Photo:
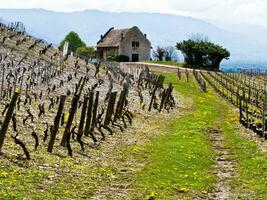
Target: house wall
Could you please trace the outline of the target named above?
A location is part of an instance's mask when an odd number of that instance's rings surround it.
[[[121,41],[119,47],[119,55],[127,55],[129,58],[131,62],[132,60],[132,54],[139,54],[139,61],[141,61],[150,60],[151,52],[151,44],[149,41],[137,27],[132,27],[134,28],[130,29]],[[132,42],[135,41],[139,41],[139,47],[137,48],[133,48],[132,46]]]
[[[100,47],[102,48],[97,48],[97,58],[101,60],[108,60],[106,59],[110,56],[115,56],[119,55],[119,51],[118,48],[114,47]],[[101,57],[100,55],[102,52],[103,56]]]

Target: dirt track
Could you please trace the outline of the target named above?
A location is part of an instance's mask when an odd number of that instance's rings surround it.
[[[182,72],[188,70],[188,71],[192,71],[194,69],[181,67],[176,66],[166,65],[161,64],[147,63],[140,62],[138,63],[134,63],[130,62],[128,63],[123,63],[121,64],[126,65],[130,67],[138,67],[143,68],[148,67],[150,71],[155,72],[172,73],[177,73],[177,72],[179,68]],[[198,71],[206,71],[204,70],[195,70]]]

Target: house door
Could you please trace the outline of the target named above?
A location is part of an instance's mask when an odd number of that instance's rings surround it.
[[[139,54],[132,54],[132,62],[138,62],[139,60]]]

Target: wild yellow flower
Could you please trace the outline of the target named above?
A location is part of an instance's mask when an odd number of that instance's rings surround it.
[[[182,193],[186,193],[190,190],[189,189],[185,187],[181,187],[181,189],[180,187],[178,191]]]

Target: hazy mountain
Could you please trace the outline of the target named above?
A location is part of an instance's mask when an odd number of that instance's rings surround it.
[[[219,44],[230,50],[231,54],[230,63],[267,63],[267,41],[265,37],[267,34],[267,28],[249,25],[235,25],[210,23],[196,18],[165,14],[151,13],[116,13],[93,10],[88,10],[80,12],[65,13],[49,11],[41,9],[0,9],[0,17],[8,21],[22,21],[25,25],[28,32],[36,36],[44,39],[50,42],[57,44],[61,41],[68,32],[73,30],[79,33],[83,40],[94,46],[99,39],[101,34],[104,34],[110,27],[121,28],[130,27],[136,25],[146,34],[151,41],[153,46],[161,45],[165,46],[169,45],[173,45],[182,40],[187,39],[193,34],[199,33],[208,36],[209,40]]]
[[[244,24],[238,23],[240,24],[223,23],[213,22],[214,25],[230,32],[238,33],[239,34],[255,40],[259,42],[265,42],[265,45],[267,41],[266,39],[267,27],[260,26],[256,25],[248,24]]]

